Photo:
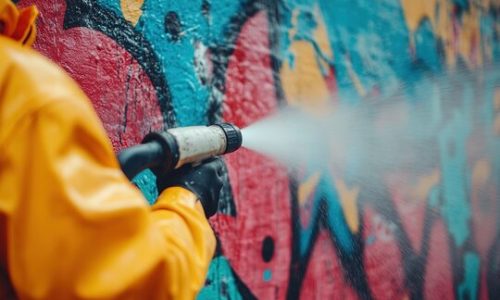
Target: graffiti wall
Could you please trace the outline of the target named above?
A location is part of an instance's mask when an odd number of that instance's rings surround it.
[[[193,0],[20,0],[19,5],[36,4],[40,10],[37,49],[68,71],[87,93],[100,117],[116,151],[139,142],[147,132],[171,127],[213,123],[225,120],[244,127],[288,105],[316,106],[327,101],[378,106],[369,102],[370,96],[399,95],[400,101],[411,103],[419,100],[418,92],[410,90],[400,93],[401,83],[418,82],[431,90],[435,87],[434,77],[446,70],[492,68],[500,58],[500,2],[495,0]],[[219,213],[210,220],[218,236],[218,248],[200,299],[500,299],[500,70],[495,76],[450,78],[452,88],[434,93],[432,131],[427,133],[425,146],[436,150],[425,162],[415,161],[412,169],[397,167],[377,171],[379,175],[368,181],[355,180],[367,151],[350,150],[342,169],[304,167],[300,170],[292,169],[257,153],[244,149],[226,157],[227,185],[223,191]],[[145,172],[134,180],[151,203],[157,194],[152,173]],[[410,111],[403,118],[410,123],[417,111]],[[412,153],[419,150],[403,148],[403,152]]]

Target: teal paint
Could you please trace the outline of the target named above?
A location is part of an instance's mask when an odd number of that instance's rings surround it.
[[[116,13],[118,15],[123,16],[121,9],[120,0],[98,0],[96,2],[109,9]]]
[[[197,299],[201,300],[206,299],[225,299],[238,300],[243,298],[239,293],[236,287],[236,282],[231,269],[228,260],[220,255],[212,260],[209,269],[205,286],[198,295]]]
[[[458,299],[468,299],[473,300],[477,299],[478,289],[480,274],[480,259],[476,254],[471,252],[467,252],[464,257],[465,271],[465,277],[462,283],[458,287]]]
[[[206,113],[208,107],[209,87],[202,84],[196,73],[194,62],[195,54],[195,47],[197,42],[204,43],[208,25],[207,21],[201,13],[201,0],[195,1],[145,1],[143,8],[143,14],[137,26],[137,30],[143,33],[152,44],[157,55],[162,63],[162,68],[169,86],[175,114],[178,126],[185,126],[206,124],[208,120]],[[170,12],[177,14],[180,25],[180,34],[177,40],[165,31],[165,16]]]
[[[138,174],[133,180],[133,183],[140,189],[144,196],[151,205],[155,203],[158,196],[158,191],[155,183],[156,181],[156,176],[148,169]]]
[[[324,174],[320,182],[320,190],[323,194],[322,195],[327,202],[327,210],[328,225],[330,229],[334,234],[338,243],[338,247],[342,248],[347,253],[353,253],[355,246],[354,236],[348,227],[342,206],[341,206],[338,193],[334,185],[334,179],[328,174]]]
[[[269,269],[265,269],[263,273],[263,281],[267,282],[271,281],[272,277],[272,271]]]
[[[414,35],[416,57],[420,60],[420,64],[427,70],[425,71],[441,72],[444,66],[441,46],[439,44],[439,39],[434,35],[430,21],[426,19],[424,19]]]
[[[432,187],[428,197],[428,203],[430,207],[434,208],[438,208],[440,203],[439,202],[440,190],[438,186],[433,186],[435,187]]]
[[[318,0],[325,21],[331,47],[334,51],[336,75],[340,96],[343,101],[355,103],[359,102],[359,96],[349,75],[349,70],[352,69],[358,76],[365,90],[370,93],[373,89],[378,89],[384,94],[390,94],[397,89],[401,80],[412,82],[417,75],[411,64],[412,60],[408,46],[409,35],[399,1],[392,0],[378,1]]]
[[[495,93],[500,85],[500,75],[497,71],[495,76],[485,83],[483,96],[486,104],[483,110],[483,121],[486,123],[484,127],[484,134],[488,139],[488,148],[489,152],[486,154],[493,159],[492,164],[492,171],[491,178],[497,182],[497,200],[500,199],[500,155],[497,154],[500,153],[500,137],[494,135],[494,123],[496,118],[500,118],[500,108],[495,111],[494,98],[495,100]],[[497,222],[497,232],[500,231],[500,222]],[[497,210],[500,214],[500,204],[497,208]]]
[[[399,88],[401,82],[410,83],[421,80],[429,72],[436,74],[445,68],[439,38],[434,35],[428,21],[424,20],[415,33],[415,54],[410,52],[408,30],[405,23],[399,1],[393,0],[372,1],[362,0],[291,0],[279,2],[280,22],[276,28],[280,34],[276,56],[293,68],[295,59],[289,50],[292,40],[305,40],[316,46],[312,33],[317,26],[317,20],[311,16],[316,4],[325,23],[331,47],[334,53],[334,60],[330,60],[315,46],[317,59],[323,59],[335,68],[339,93],[343,101],[356,105],[363,104],[347,71],[350,65],[369,94],[379,87],[383,95],[389,95]],[[205,17],[201,9],[202,1],[170,1],[146,0],[143,7],[144,13],[136,27],[137,31],[143,33],[152,44],[161,64],[171,92],[177,120],[180,126],[207,123],[206,106],[212,86],[201,84],[193,61],[196,53],[195,44],[201,43],[209,47],[225,46],[225,35],[235,30],[228,26],[231,20],[241,14],[244,1],[226,0],[207,1],[210,5],[210,13]],[[430,206],[439,208],[456,247],[462,247],[471,236],[471,208],[467,198],[471,179],[465,173],[469,172],[466,155],[460,148],[464,150],[472,121],[469,114],[472,110],[470,102],[475,96],[469,91],[464,92],[462,107],[448,107],[442,110],[441,101],[430,101],[434,104],[432,121],[440,135],[438,141],[440,148],[439,162],[442,179],[441,185],[432,188],[428,198]],[[362,252],[351,254],[353,250],[352,235],[347,227],[332,178],[325,176],[318,192],[329,205],[327,213],[328,225],[342,254],[358,259]],[[201,291],[200,299],[241,299],[233,273],[227,259],[218,256],[211,264],[206,288]],[[455,286],[461,298],[477,294],[479,258],[470,252],[464,256],[459,249],[457,261],[464,261],[465,280],[459,287]],[[486,13],[480,20],[481,40],[490,40],[495,60],[500,57],[500,43],[494,42],[496,18]],[[157,192],[153,184],[156,179],[150,171],[139,175],[134,181],[151,204],[156,200]],[[363,169],[360,165],[367,154],[361,147],[355,147],[349,153],[347,172],[353,177]],[[500,140],[493,136],[492,129],[495,115],[492,105],[485,109],[485,133],[495,152],[500,148]],[[176,41],[165,30],[164,21],[168,11],[178,14],[181,26],[181,37]],[[300,238],[302,255],[314,245],[311,228],[304,228]],[[121,15],[119,0],[98,0],[105,7]],[[483,90],[490,103],[499,80],[497,78]],[[410,88],[404,96],[404,101],[410,102],[423,99],[425,95],[417,95]],[[492,166],[495,178],[500,178],[500,156],[493,153],[495,160]],[[294,12],[298,12],[297,35],[290,37],[289,32],[294,26],[291,20]],[[278,277],[278,273],[266,273],[267,269],[261,274],[264,280]],[[322,218],[317,209],[311,216],[311,220]],[[375,242],[374,238],[368,237],[367,244]],[[460,151],[450,151],[449,144]],[[419,131],[414,134],[425,135],[429,133]],[[433,82],[427,82],[428,87],[433,88]],[[408,127],[416,128],[415,124]]]
[[[481,39],[486,42],[481,43],[481,48],[484,54],[485,52],[490,50],[487,48],[491,48],[492,54],[494,59],[498,61],[500,52],[500,47],[499,43],[495,42],[495,25],[496,21],[493,17],[489,15],[483,16],[480,21]]]
[[[345,219],[344,213],[338,197],[338,193],[334,185],[333,179],[329,173],[323,172],[314,195],[313,205],[310,220],[315,220],[319,218],[324,218],[327,222],[328,230],[334,235],[337,242],[337,246],[347,253],[352,253],[355,249],[355,244],[354,237],[349,228]],[[301,230],[300,245],[301,255],[306,255],[305,254],[311,246],[312,241],[314,237],[314,224],[309,224]],[[322,205],[326,205],[327,211],[322,210],[326,208]]]
[[[466,188],[469,184],[466,175],[469,171],[466,158],[466,143],[471,130],[470,109],[470,102],[473,100],[470,88],[465,88],[462,97],[462,101],[458,102],[461,107],[451,109],[451,115],[450,119],[440,134],[439,139],[439,150],[441,163],[442,181],[443,203],[441,209],[441,213],[456,246],[461,248],[470,235],[469,222],[471,217],[470,204],[468,198],[468,189]]]
[[[207,2],[210,4],[209,21],[209,46],[223,45],[225,36],[230,33],[230,28],[226,25],[229,24],[232,18],[241,14],[243,10],[242,5],[243,1],[229,0],[213,0]]]

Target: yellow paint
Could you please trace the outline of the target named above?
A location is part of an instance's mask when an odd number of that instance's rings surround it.
[[[330,43],[328,38],[328,34],[326,30],[326,27],[322,21],[320,17],[319,9],[316,7],[315,11],[317,16],[319,17],[321,22],[314,32],[313,36],[320,50],[321,49],[322,53],[331,60],[333,60],[333,53],[331,49],[330,48]],[[328,63],[327,62],[323,60],[319,60],[320,63],[324,69],[328,69],[330,67]]]
[[[463,19],[463,23],[459,37],[459,53],[465,58],[469,56],[470,60],[465,60],[472,66],[478,66],[483,64],[480,46],[480,12],[472,6],[469,14],[464,15]]]
[[[345,60],[345,65],[347,69],[348,73],[349,76],[354,85],[354,86],[357,91],[362,97],[366,96],[367,92],[357,74],[354,70],[350,61],[348,58],[344,58]]]
[[[464,59],[469,68],[482,65],[483,59],[480,47],[480,23],[481,13],[490,9],[493,4],[489,0],[484,0],[480,2],[472,2],[469,10],[465,12],[460,20],[457,32],[454,32],[453,25],[453,5],[451,1],[445,0],[427,0],[423,1],[407,0],[401,0],[402,5],[405,18],[410,34],[410,42],[413,46],[413,35],[424,19],[428,19],[436,36],[442,40],[447,64],[452,67],[456,65],[457,60],[459,56]],[[492,57],[491,47],[485,47],[485,57]]]
[[[320,59],[318,60],[313,44],[303,40],[293,41],[296,32],[293,28],[289,33],[290,38],[293,42],[290,47],[290,51],[294,57],[294,62],[292,67],[288,62],[284,63],[280,73],[284,91],[287,99],[290,104],[297,104],[305,102],[312,106],[325,103],[330,99],[331,95],[320,69],[322,65],[325,69],[329,68],[328,63]],[[315,41],[325,56],[333,60],[333,55],[330,47],[325,25],[317,7],[316,6],[315,12],[317,27],[313,34]],[[298,11],[294,11],[292,22],[296,28],[297,24]]]
[[[485,159],[484,159],[477,161],[474,165],[472,173],[472,186],[476,188],[483,186],[487,183],[489,178],[491,174],[491,167],[489,161]]]
[[[426,17],[435,15],[434,14],[437,0],[416,1],[414,0],[401,0],[401,3],[408,28],[411,33],[415,32],[420,24],[421,21]],[[435,27],[435,18],[429,18],[434,29]]]
[[[412,189],[412,199],[417,202],[420,201],[426,201],[428,196],[431,189],[439,183],[440,179],[440,174],[439,170],[436,169],[431,172],[433,173],[420,177],[419,179],[416,186]]]
[[[135,26],[137,23],[142,14],[142,7],[144,0],[122,0],[120,1],[121,7],[121,9],[125,19],[132,23]]]
[[[354,233],[357,233],[359,229],[359,219],[357,205],[357,200],[359,193],[360,189],[358,186],[351,188],[348,187],[343,180],[340,179],[335,181],[337,189],[342,206],[343,212],[350,230]]]
[[[319,181],[320,178],[320,174],[321,173],[317,172],[312,175],[304,182],[301,183],[298,190],[298,200],[300,205],[304,205],[308,199],[314,191]]]

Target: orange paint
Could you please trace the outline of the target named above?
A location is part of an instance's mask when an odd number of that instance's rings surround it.
[[[360,188],[357,186],[349,188],[343,180],[340,179],[335,181],[337,189],[346,221],[350,229],[353,233],[357,233],[359,229],[359,219],[357,205],[357,199],[359,194]]]
[[[137,23],[142,14],[142,7],[144,0],[122,0],[120,1],[122,12],[123,14],[125,19],[130,22],[135,26]]]
[[[320,178],[320,174],[321,173],[317,172],[312,175],[304,182],[301,183],[298,189],[298,200],[300,205],[304,205],[310,197],[314,191],[315,190]]]
[[[477,161],[474,165],[472,173],[472,185],[475,190],[476,190],[486,185],[491,174],[491,167],[489,161],[485,159],[484,159]]]
[[[310,41],[300,40],[294,40],[296,31],[298,11],[295,11],[293,18],[294,29],[290,30],[289,35],[291,40],[293,41],[290,47],[290,51],[294,58],[293,63],[285,61],[280,72],[284,91],[288,102],[292,104],[306,103],[309,106],[327,103],[331,97],[331,93],[328,84],[324,78],[329,74],[323,74],[322,70],[329,70],[330,67],[327,61],[319,57],[314,46]],[[319,49],[328,59],[333,60],[333,55],[330,47],[325,25],[317,6],[314,11],[317,23],[317,27],[313,34],[314,39]]]
[[[441,178],[441,174],[440,174],[439,170],[435,169],[432,173],[424,176],[418,179],[417,184],[413,189],[412,194],[413,198],[412,196],[413,201],[427,201],[427,198],[432,188],[438,184]]]
[[[460,19],[455,16],[453,4],[447,0],[432,0],[424,1],[402,0],[401,1],[405,18],[410,34],[410,44],[414,49],[414,34],[425,19],[429,20],[433,31],[442,41],[444,49],[446,61],[449,66],[454,67],[459,57],[463,58],[469,68],[472,68],[483,64],[483,55],[487,58],[492,57],[491,47],[485,47],[483,54],[480,47],[481,38],[480,29],[480,20],[482,12],[489,10],[491,5],[490,1],[483,1],[479,3],[471,3],[470,9],[463,14]]]

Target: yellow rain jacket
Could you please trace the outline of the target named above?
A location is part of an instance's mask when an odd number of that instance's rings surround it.
[[[10,1],[0,0],[0,299],[12,298],[29,299],[193,299],[203,284],[215,247],[214,235],[194,194],[182,188],[169,188],[161,194],[156,204],[150,207],[141,194],[122,174],[109,141],[99,120],[83,92],[62,70],[23,44],[29,45],[34,41],[36,11],[33,7],[19,11]]]

